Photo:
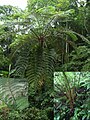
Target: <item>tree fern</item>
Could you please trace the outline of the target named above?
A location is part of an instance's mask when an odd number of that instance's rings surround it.
[[[20,75],[20,77],[26,77],[28,81],[28,95],[29,105],[31,102],[32,97],[36,94],[38,94],[39,97],[41,97],[43,93],[47,92],[48,91],[49,96],[51,92],[49,92],[49,89],[51,86],[53,90],[52,84],[53,86],[53,76],[55,61],[55,53],[54,49],[48,48],[50,47],[46,48],[44,47],[39,44],[36,46],[31,50],[30,48],[30,44],[29,43],[29,48],[27,46],[25,47],[29,49],[25,49],[27,51],[23,51],[21,50],[20,54],[21,52],[21,54],[18,59],[16,63],[16,71],[15,75],[17,76]],[[34,99],[38,99],[40,98],[36,98]],[[24,54],[25,53],[27,54]],[[34,100],[33,101],[34,103]]]
[[[37,50],[30,55],[29,64],[29,65],[26,72],[27,77],[29,80],[29,82],[31,82],[35,80],[35,83],[37,83],[40,81],[38,80],[43,80],[50,79],[53,73],[54,67],[54,56],[52,52],[52,50],[44,49],[40,47],[38,47]]]
[[[31,51],[30,49],[30,52],[28,48],[25,53],[25,51],[23,51],[23,54],[21,54],[16,63],[16,74],[21,75],[21,76],[24,75],[24,78],[26,76],[29,82],[30,85],[33,81],[36,84],[39,84],[40,80],[41,80],[41,81],[50,79],[53,74],[54,69],[54,65],[55,55],[53,49],[43,48],[42,48],[39,44],[36,48]],[[37,86],[39,85],[35,85]]]

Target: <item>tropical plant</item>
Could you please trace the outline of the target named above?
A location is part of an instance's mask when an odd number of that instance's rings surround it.
[[[18,96],[17,92],[14,92],[16,89],[21,90],[20,84],[13,81],[17,79],[22,81],[23,79],[27,80],[28,86],[28,93],[29,109],[32,110],[34,105],[35,109],[39,109],[39,113],[43,112],[43,110],[47,111],[47,107],[49,109],[48,114],[49,112],[48,119],[53,119],[53,96],[54,98],[53,91],[53,71],[89,71],[90,61],[89,57],[90,53],[89,28],[88,23],[89,25],[89,5],[85,3],[80,2],[77,0],[31,0],[33,1],[28,0],[27,8],[24,11],[18,8],[10,6],[0,6],[0,69],[1,83],[1,87],[3,84],[5,88],[9,88],[9,93],[12,97],[12,101],[14,101],[16,106],[16,100],[15,96]],[[74,105],[76,93],[73,87],[77,88],[76,86],[69,84],[68,78],[66,73],[61,74],[65,83],[66,89],[62,87],[62,89],[66,91],[66,100],[69,100],[66,104],[63,111],[67,108],[67,103],[70,107],[70,111],[67,111],[67,114],[74,114]],[[20,119],[13,116],[14,112],[10,115],[15,119]],[[5,87],[4,82],[11,83]],[[11,64],[12,68],[9,72],[8,68]],[[3,77],[8,78],[2,82]],[[9,95],[5,98],[9,101]],[[15,108],[15,112],[18,116],[18,113]],[[62,112],[62,117],[65,114]],[[15,86],[15,89],[12,87]],[[8,91],[4,91],[4,93],[6,92]],[[46,117],[46,111],[45,114]]]
[[[90,119],[89,110],[90,110],[89,106],[89,102],[90,86],[90,79],[89,81],[90,77],[89,78],[90,74],[89,72],[56,72],[55,75],[54,84],[55,82],[55,88],[54,86],[55,94],[55,106],[54,104],[55,110],[55,119],[57,120],[58,118],[61,119],[79,120],[84,119],[88,120]]]
[[[27,88],[28,84],[26,80],[27,79],[22,78],[24,79],[20,79],[10,78],[10,76],[14,71],[13,69],[11,72],[10,68],[11,70],[11,64],[9,67],[9,71],[7,77],[8,78],[5,78],[1,77],[0,80],[0,100],[7,105],[8,108],[13,109],[13,108],[17,110],[20,109],[24,109],[27,105],[28,107],[27,90],[28,92]],[[25,102],[25,106],[24,104]],[[22,105],[23,103],[23,107]]]

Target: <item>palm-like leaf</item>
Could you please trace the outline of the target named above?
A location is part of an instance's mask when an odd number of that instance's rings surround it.
[[[26,101],[27,101],[26,104],[26,106],[25,105],[24,103],[24,107],[26,107],[27,105],[28,104],[27,97],[27,84],[26,79],[21,79],[7,78],[0,78],[0,97],[1,101],[3,101],[7,106],[12,108],[13,107],[16,109],[20,109],[21,108],[23,103]]]

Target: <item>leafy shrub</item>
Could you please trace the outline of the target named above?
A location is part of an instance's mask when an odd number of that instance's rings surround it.
[[[34,107],[30,108],[28,108],[24,111],[25,113],[25,120],[49,120],[47,116],[47,114],[45,110],[41,110]]]
[[[54,112],[55,113],[54,115],[55,120],[57,120],[57,118],[60,118],[60,120],[64,120],[62,119],[69,120],[90,120],[90,72],[67,72],[62,75],[62,72],[55,74],[56,75],[55,78],[55,98],[54,103],[55,101],[54,107],[55,105]],[[71,97],[73,99],[70,99],[70,95]],[[68,90],[68,86],[70,86],[69,88]]]
[[[22,112],[16,111],[11,111],[8,115],[8,120],[24,120],[24,116],[26,115],[22,114]]]

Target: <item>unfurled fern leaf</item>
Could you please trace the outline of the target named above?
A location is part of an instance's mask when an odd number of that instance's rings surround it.
[[[15,64],[15,67],[16,71],[14,75],[19,77],[23,77],[21,78],[25,77],[25,71],[27,68],[29,55],[30,54],[29,51],[27,44],[26,46],[23,47],[25,48],[22,47],[18,54],[20,54],[20,55],[17,60]]]
[[[20,54],[16,63],[16,76],[24,77],[26,76],[28,80],[30,86],[33,82],[36,87],[33,88],[35,88],[45,83],[45,82],[45,80],[49,81],[47,82],[46,83],[48,83],[50,81],[48,80],[52,78],[54,67],[55,54],[54,49],[48,48],[47,47],[45,48],[39,44],[36,43],[33,48],[34,49],[31,49],[31,45],[29,44],[25,46],[21,49],[19,54]]]
[[[28,103],[27,97],[26,93],[27,95],[27,88],[26,90],[27,86],[27,83],[25,79],[21,80],[22,79],[7,78],[0,78],[0,100],[4,102],[7,106],[15,109],[21,109],[21,108],[24,102],[25,103],[26,103],[26,105],[24,104],[23,108],[25,108],[26,107]]]
[[[28,79],[30,84],[34,82],[35,87],[39,87],[39,89],[41,85],[45,83],[47,83],[46,80],[48,81],[52,78],[54,67],[54,58],[53,54],[55,53],[52,53],[52,50],[46,49],[39,46],[30,56],[29,63],[26,73],[26,75]]]

